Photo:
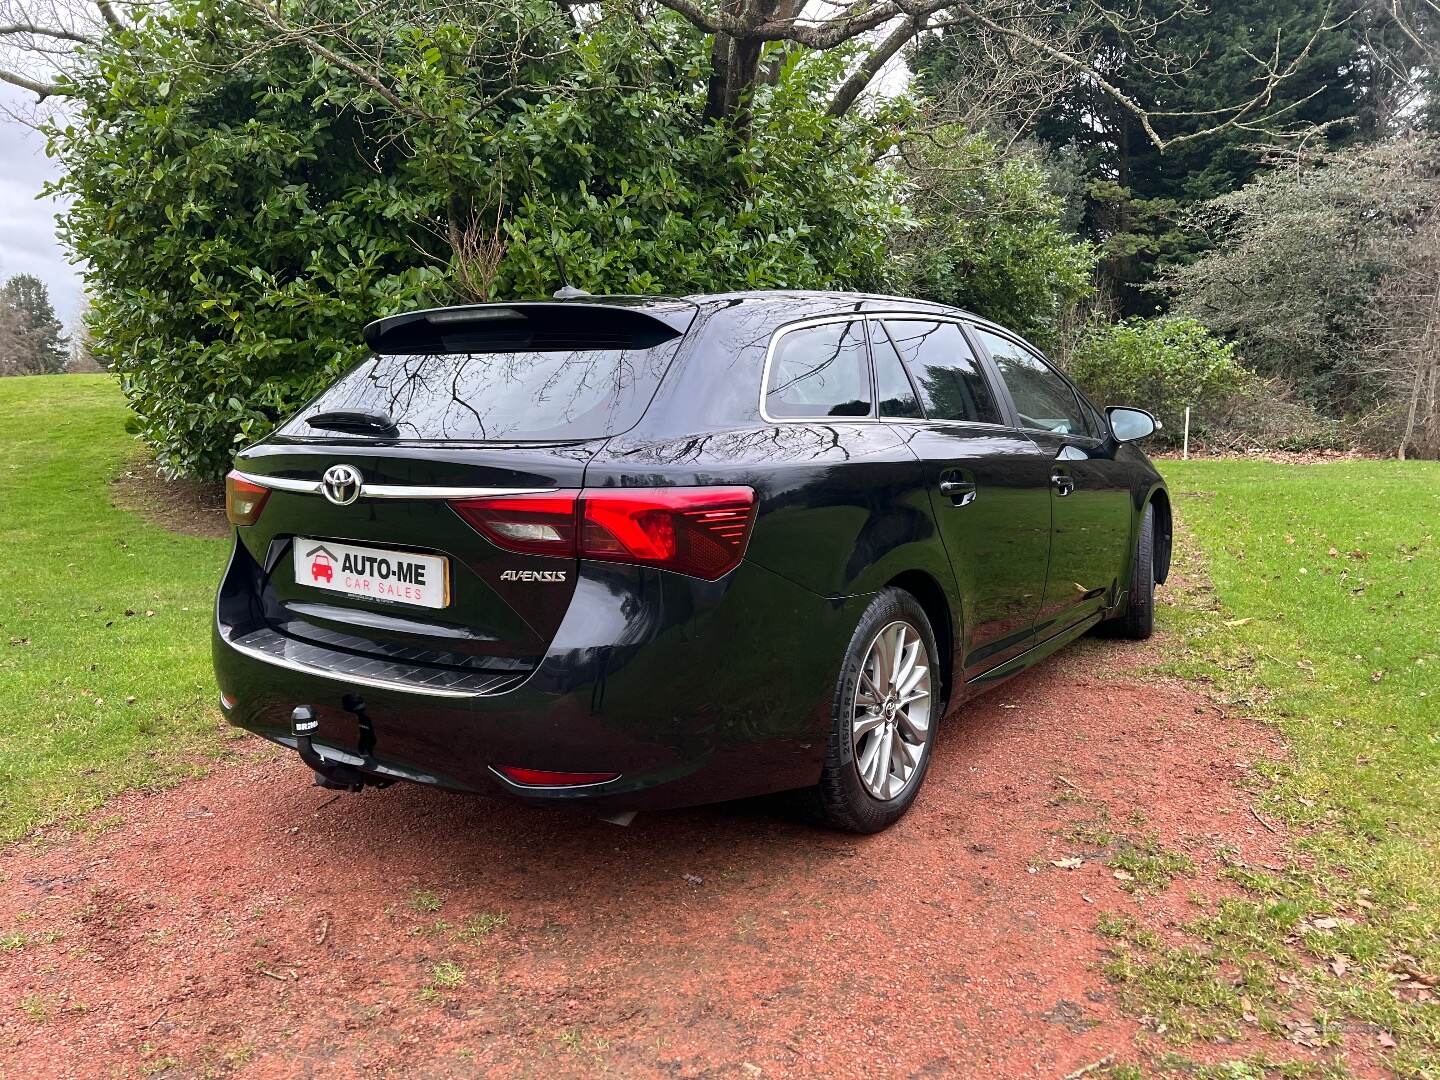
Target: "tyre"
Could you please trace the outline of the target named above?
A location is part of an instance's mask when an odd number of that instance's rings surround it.
[[[903,590],[889,587],[876,595],[862,616],[846,651],[835,693],[832,725],[820,783],[810,794],[819,822],[833,828],[860,833],[876,833],[897,821],[914,802],[928,769],[942,690],[938,652],[932,627],[919,601]]]
[[[1139,640],[1148,639],[1153,633],[1155,581],[1154,555],[1155,527],[1153,506],[1147,505],[1143,515],[1132,566],[1127,607],[1123,614],[1101,624],[1101,629],[1110,636]]]

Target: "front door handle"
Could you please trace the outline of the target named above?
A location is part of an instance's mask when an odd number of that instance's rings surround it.
[[[953,500],[956,506],[963,506],[968,505],[976,499],[977,489],[975,482],[963,479],[942,479],[938,485],[941,493]]]
[[[1067,496],[1074,490],[1075,484],[1074,478],[1065,473],[1058,471],[1052,474],[1050,481],[1058,496],[1062,497]]]

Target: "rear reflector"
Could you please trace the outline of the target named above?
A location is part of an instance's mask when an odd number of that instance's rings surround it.
[[[244,479],[241,474],[232,470],[225,478],[226,512],[228,520],[235,525],[246,526],[254,524],[260,515],[269,494],[269,489]]]
[[[499,547],[525,553],[649,565],[714,581],[736,567],[743,557],[755,516],[754,489],[738,487],[612,488],[563,491],[541,496],[512,496],[452,501],[451,506],[469,523]]]
[[[496,771],[514,783],[525,786],[545,786],[549,787],[585,785],[605,782],[618,778],[620,774],[611,772],[560,772],[504,766],[496,766]]]

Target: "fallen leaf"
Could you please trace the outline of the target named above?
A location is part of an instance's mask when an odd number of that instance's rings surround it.
[[[1329,557],[1334,558],[1338,557],[1340,553],[1337,548],[1333,547],[1329,548],[1327,553]]]
[[[1380,1031],[1377,1036],[1377,1040],[1380,1046],[1387,1049],[1392,1049],[1396,1048],[1396,1043],[1392,1036],[1387,1031]]]
[[[1252,616],[1238,619],[1225,621],[1224,625],[1228,627],[1237,627],[1246,625],[1253,621]]]
[[[1066,870],[1071,870],[1079,868],[1083,865],[1083,859],[1079,857],[1068,857],[1057,860],[1051,860],[1051,864],[1058,868]]]
[[[1116,880],[1125,881],[1134,881],[1134,875],[1123,869],[1118,869],[1114,871],[1113,876]]]
[[[1349,968],[1348,962],[1344,956],[1337,955],[1331,959],[1329,965],[1330,969],[1336,977],[1342,977]]]
[[[1338,919],[1331,917],[1325,917],[1311,921],[1311,926],[1316,929],[1321,930],[1332,930],[1337,928],[1340,924]]]

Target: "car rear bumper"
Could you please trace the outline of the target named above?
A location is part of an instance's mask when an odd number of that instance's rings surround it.
[[[280,636],[252,619],[238,597],[234,566],[222,585],[214,634],[214,663],[225,715],[231,723],[293,748],[291,713],[307,705],[318,722],[311,741],[321,756],[365,773],[542,803],[581,801],[616,810],[697,804],[808,786],[819,778],[841,657],[867,598],[826,599],[747,562],[719,582],[708,582],[646,568],[584,563],[569,610],[544,656],[529,674],[437,679],[426,686],[424,672]],[[515,785],[495,771],[497,765],[564,772],[617,772],[616,780],[572,788]],[[362,738],[361,711],[374,736]]]

